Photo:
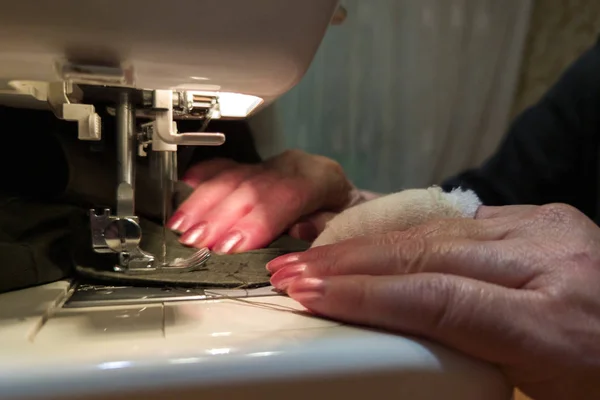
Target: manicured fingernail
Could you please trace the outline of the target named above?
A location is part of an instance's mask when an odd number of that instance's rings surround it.
[[[237,232],[233,232],[228,234],[226,238],[216,245],[214,246],[213,251],[219,254],[225,254],[229,253],[233,251],[242,243],[243,237],[241,233]]]
[[[290,283],[299,278],[307,267],[303,264],[295,264],[281,269],[275,273],[273,275],[270,280],[271,284],[278,290],[286,290]]]
[[[287,292],[290,297],[301,303],[307,303],[320,300],[324,296],[325,290],[325,283],[322,279],[316,278],[305,278],[294,281],[288,288]]]
[[[272,273],[274,273],[290,263],[297,262],[300,256],[299,254],[289,254],[282,256],[278,257],[272,260],[266,264],[266,269]]]
[[[186,245],[191,246],[197,244],[201,244],[201,241],[206,237],[207,229],[207,224],[204,222],[197,224],[192,227],[180,238],[180,242]]]
[[[183,230],[182,228],[185,222],[186,218],[185,214],[181,212],[176,212],[167,223],[167,227],[172,230],[175,231],[182,232]]]

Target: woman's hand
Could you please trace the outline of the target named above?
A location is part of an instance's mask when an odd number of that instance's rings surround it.
[[[354,239],[311,249],[304,253],[283,256],[269,263],[273,285],[287,293],[314,313],[346,322],[371,326],[401,333],[424,336],[499,366],[513,384],[535,399],[585,399],[600,398],[600,229],[576,209],[562,205],[541,206],[480,207],[476,219],[451,219],[434,221],[404,231]]]
[[[195,188],[194,192],[179,208],[168,223],[169,228],[182,233],[181,242],[187,245],[199,247],[208,247],[219,253],[243,252],[263,247],[288,230],[294,236],[311,241],[319,234],[327,221],[339,211],[360,201],[361,197],[359,193],[348,180],[339,164],[327,158],[293,150],[283,153],[260,164],[250,165],[223,159],[217,159],[201,163],[191,168],[182,179]]]

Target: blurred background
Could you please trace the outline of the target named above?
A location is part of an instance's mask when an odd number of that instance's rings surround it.
[[[572,61],[596,40],[600,30],[600,0],[344,0],[343,4],[347,11],[345,23],[330,28],[310,69],[298,86],[254,119],[253,123],[263,136],[259,144],[263,156],[275,155],[285,148],[297,148],[330,157],[340,162],[351,179],[362,189],[385,192],[437,183],[448,176],[480,163],[495,149],[515,115],[536,101]]]

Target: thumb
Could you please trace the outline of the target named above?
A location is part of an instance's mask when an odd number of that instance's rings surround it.
[[[326,224],[338,214],[331,212],[317,212],[301,219],[289,229],[289,235],[298,239],[310,242],[314,241],[325,228]]]
[[[329,221],[323,231],[313,243],[312,247],[316,247],[334,243],[359,236],[380,234],[395,231],[401,231],[438,219],[469,217],[473,218],[481,203],[475,192],[458,189],[448,193],[444,192],[438,187],[432,187],[427,189],[418,189],[406,190],[369,201],[348,209],[339,214]]]

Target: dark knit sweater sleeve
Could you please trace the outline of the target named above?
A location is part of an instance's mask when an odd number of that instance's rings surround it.
[[[481,167],[466,171],[443,182],[441,186],[446,190],[458,187],[475,190],[485,205],[533,204],[545,204],[559,202],[573,205],[591,217],[596,214],[598,179],[598,139],[600,132],[600,41],[595,46],[583,54],[561,77],[538,103],[521,114],[513,123],[496,152]]]

